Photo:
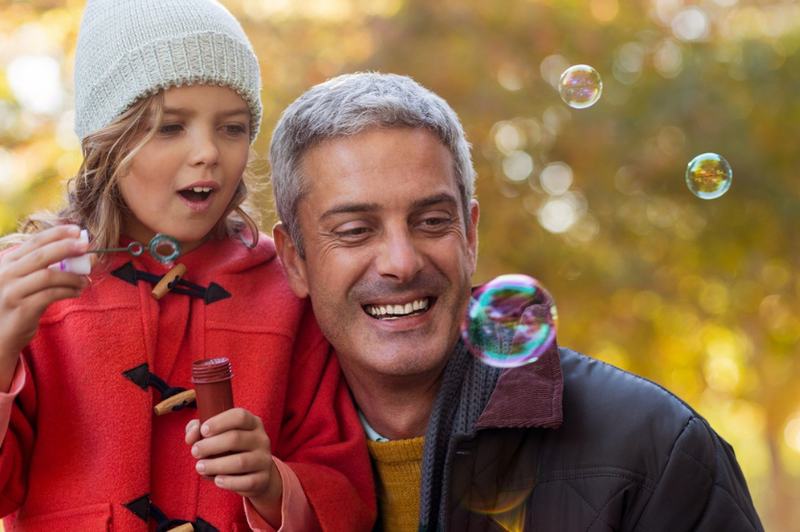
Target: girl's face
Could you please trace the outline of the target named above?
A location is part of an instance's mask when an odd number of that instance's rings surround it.
[[[193,85],[170,88],[164,92],[164,120],[155,135],[133,158],[129,171],[119,182],[120,191],[132,214],[125,221],[124,233],[145,245],[158,233],[173,235],[181,242],[184,254],[200,246],[223,215],[242,178],[248,160],[250,141],[249,129],[250,111],[243,99],[231,88],[211,85]]]

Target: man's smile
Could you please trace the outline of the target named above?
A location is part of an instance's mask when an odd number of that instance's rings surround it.
[[[426,297],[403,304],[363,305],[365,311],[374,318],[383,320],[404,318],[421,314],[427,311],[430,306],[431,298]]]

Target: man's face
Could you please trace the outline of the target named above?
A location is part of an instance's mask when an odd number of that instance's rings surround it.
[[[336,349],[349,380],[363,376],[407,377],[441,371],[458,339],[460,323],[467,309],[476,259],[478,204],[472,200],[470,220],[465,220],[450,151],[432,133],[424,129],[375,129],[347,138],[329,140],[311,149],[302,160],[302,171],[311,186],[309,194],[301,201],[298,214],[306,255],[303,261],[279,227],[275,237],[294,290],[301,296],[309,295],[320,327]]]

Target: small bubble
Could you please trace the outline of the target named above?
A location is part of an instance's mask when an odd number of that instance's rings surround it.
[[[472,354],[488,365],[501,368],[516,367],[536,361],[554,341],[556,333],[557,313],[553,298],[537,280],[525,275],[514,274],[500,276],[475,290],[470,300],[469,309],[462,325],[462,338]]]
[[[719,155],[714,153],[706,153],[697,156],[689,163],[686,172],[686,180],[689,190],[701,199],[714,199],[720,197],[729,189],[732,179],[732,171],[727,161]]]
[[[563,72],[560,78],[558,87],[561,97],[566,104],[575,109],[582,109],[590,107],[598,101],[601,95],[603,84],[600,76],[596,70],[590,66],[586,65],[574,65]]]

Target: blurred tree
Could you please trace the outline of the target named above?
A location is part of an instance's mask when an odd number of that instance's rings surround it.
[[[269,134],[284,107],[311,85],[343,72],[375,70],[408,74],[448,100],[460,115],[473,145],[482,213],[478,283],[507,272],[527,273],[539,279],[553,294],[559,307],[559,342],[660,382],[701,412],[735,448],[767,530],[800,530],[800,388],[795,384],[800,377],[800,282],[797,241],[800,183],[796,178],[799,102],[791,97],[800,90],[800,5],[787,0],[439,0],[223,0],[241,20],[261,59],[265,115],[256,152],[266,154]],[[4,1],[0,6],[0,232],[8,233],[25,213],[56,203],[63,183],[80,164],[80,152],[71,129],[71,65],[83,0]],[[689,160],[705,151],[719,153],[733,166],[733,187],[717,200],[701,200],[690,193],[683,178]],[[604,78],[603,96],[595,106],[577,111],[562,102],[556,88],[560,74],[571,64],[591,64]],[[269,226],[274,220],[268,188],[261,196]],[[262,158],[258,171],[268,172]]]

